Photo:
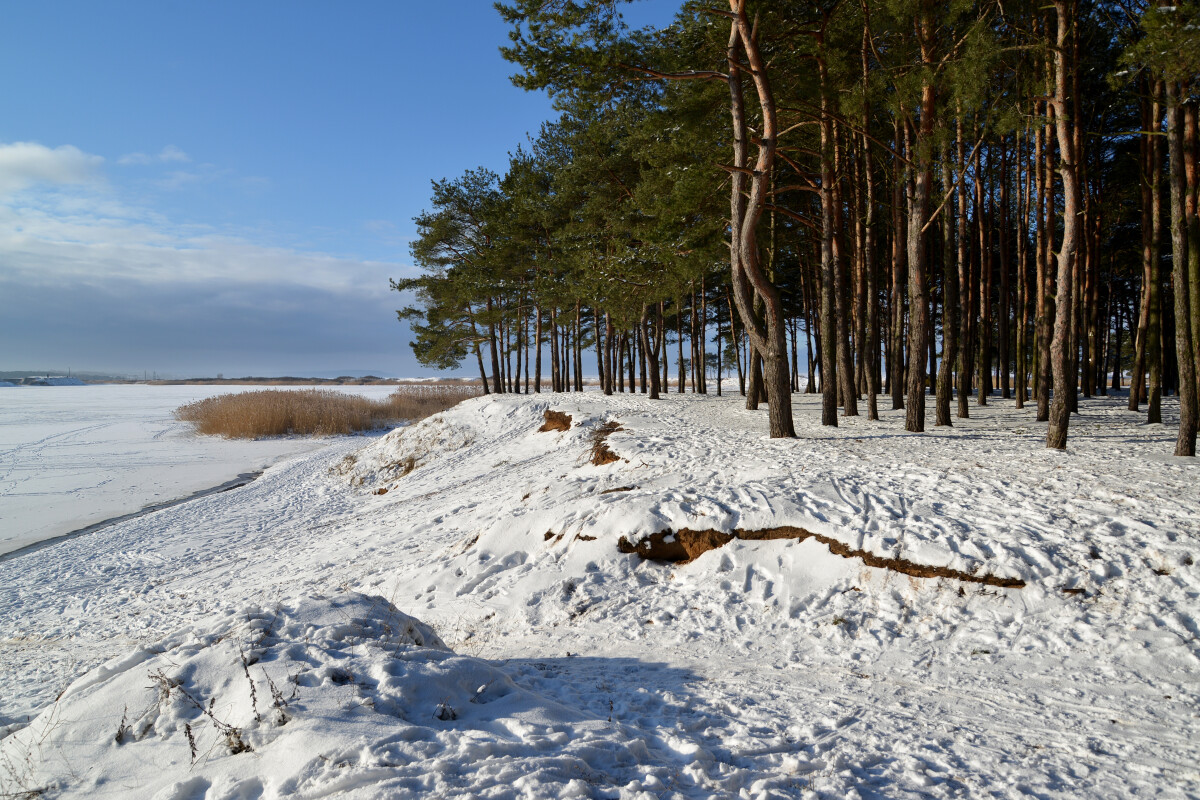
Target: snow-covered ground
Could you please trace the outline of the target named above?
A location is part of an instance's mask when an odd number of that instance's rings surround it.
[[[263,468],[285,457],[326,445],[328,441],[303,438],[256,441],[231,441],[195,435],[190,424],[175,421],[171,412],[180,405],[217,394],[265,388],[254,386],[195,386],[97,385],[89,386],[20,387],[0,393],[0,554],[157,504],[182,498]],[[396,389],[388,386],[350,386],[337,389],[382,398]]]
[[[998,398],[949,429],[903,434],[903,411],[822,429],[816,397],[796,397],[798,440],[767,440],[764,412],[744,411],[739,399],[588,395],[481,398],[371,442],[345,440],[276,465],[251,485],[178,505],[0,563],[0,720],[11,732],[0,744],[0,792],[95,798],[408,797],[1193,797],[1200,794],[1200,552],[1200,465],[1171,457],[1173,426],[1145,426],[1116,399],[1084,400],[1065,453],[1044,450],[1044,427]],[[618,541],[674,530],[755,530],[796,526],[873,556],[1023,581],[1024,588],[1000,588],[949,578],[918,578],[835,555],[819,540],[734,541],[687,564],[660,564],[618,552]],[[595,432],[609,420],[621,425],[606,441],[619,460],[597,467],[590,460]],[[547,408],[572,416],[568,431],[538,432]]]

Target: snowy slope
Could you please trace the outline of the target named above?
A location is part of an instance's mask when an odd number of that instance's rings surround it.
[[[1142,425],[1115,400],[1085,401],[1066,453],[1047,452],[1032,414],[996,400],[950,430],[905,435],[902,412],[821,428],[815,398],[796,397],[799,440],[767,440],[764,412],[746,412],[738,399],[585,395],[481,398],[360,447],[346,442],[274,467],[249,486],[143,517],[0,565],[0,712],[15,732],[0,743],[0,780],[8,791],[48,788],[51,796],[101,796],[106,786],[156,787],[163,797],[346,796],[644,797],[1193,796],[1200,791],[1198,495],[1196,463],[1169,457],[1172,428]],[[751,531],[795,526],[875,557],[1024,582],[1024,588],[999,588],[951,578],[919,578],[838,556],[821,540],[734,541],[687,564],[653,563],[617,551],[618,540],[677,530]],[[209,719],[205,759],[195,764],[178,724],[204,716],[177,696],[140,740],[116,744],[121,721],[154,705],[153,669],[200,698],[215,696],[253,750],[214,746],[218,726]],[[385,626],[363,611],[351,646],[327,634],[331,602],[423,619],[459,655],[407,642],[402,666]],[[300,686],[286,726],[271,723],[264,675],[323,674]],[[501,703],[471,703],[476,675],[508,687]],[[621,427],[605,438],[617,461],[596,467],[591,459],[596,432],[613,421]],[[239,660],[263,619],[284,619],[257,647],[255,666]],[[547,408],[572,416],[569,430],[538,432]],[[400,683],[418,690],[419,699],[397,700]],[[444,702],[458,719],[434,718]],[[339,685],[331,668],[356,677]]]

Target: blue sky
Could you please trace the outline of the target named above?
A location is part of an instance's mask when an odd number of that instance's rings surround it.
[[[388,289],[388,278],[411,274],[412,218],[427,204],[430,181],[481,165],[502,171],[509,152],[553,113],[547,98],[515,89],[498,51],[508,33],[488,0],[357,2],[53,2],[12,0],[0,30],[0,312],[0,370],[88,370],[179,375],[320,374],[365,370],[388,375],[430,374],[416,364],[394,312],[402,298]],[[632,22],[665,23],[677,2],[644,0],[625,12]]]

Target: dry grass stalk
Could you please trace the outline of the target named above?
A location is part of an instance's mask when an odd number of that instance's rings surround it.
[[[406,386],[380,401],[334,390],[263,390],[219,395],[181,406],[174,412],[177,419],[193,423],[199,433],[235,438],[256,438],[290,435],[340,435],[386,427],[402,420],[417,420],[445,410],[480,393],[477,386]]]
[[[624,430],[618,422],[610,420],[606,422],[593,431],[591,438],[591,449],[590,458],[592,465],[601,466],[619,461],[621,459],[607,445],[607,437],[615,432]]]

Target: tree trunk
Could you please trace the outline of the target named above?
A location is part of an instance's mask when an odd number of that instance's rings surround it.
[[[512,369],[512,339],[511,324],[502,317],[500,325],[501,339],[503,346],[502,368],[504,372],[502,378],[502,382],[509,394],[514,392]]]
[[[866,331],[867,323],[867,303],[865,261],[865,213],[863,197],[863,162],[861,150],[858,146],[859,138],[848,135],[847,151],[854,151],[853,165],[854,169],[851,177],[852,193],[852,218],[854,222],[854,256],[851,263],[853,268],[854,370],[854,382],[858,398],[869,392],[867,369]],[[793,375],[798,370],[793,359]]]
[[[1162,238],[1162,192],[1161,179],[1163,156],[1161,137],[1151,137],[1150,147],[1151,161],[1150,190],[1150,241],[1146,291],[1147,295],[1147,305],[1145,347],[1145,362],[1148,375],[1147,410],[1147,423],[1152,424],[1162,424],[1161,407],[1163,381],[1162,310],[1161,287],[1162,283],[1160,253]],[[1159,101],[1163,88],[1162,82],[1155,83],[1151,112],[1154,129],[1159,131],[1162,111]]]
[[[835,180],[832,193],[833,207],[833,260],[835,268],[837,367],[844,416],[858,416],[856,387],[850,333],[851,302],[848,259],[845,252],[841,210],[843,206],[839,182]],[[834,170],[838,172],[839,151],[836,135],[834,141]]]
[[[657,332],[657,336],[652,339],[649,333],[650,311],[650,305],[643,304],[640,326],[640,333],[643,351],[649,363],[648,375],[649,381],[649,399],[656,400],[660,398],[659,364],[658,349],[662,339],[662,331],[660,327]]]
[[[734,296],[752,345],[763,357],[769,406],[769,425],[771,438],[791,438],[795,436],[790,398],[785,323],[780,292],[762,273],[756,230],[767,198],[769,176],[772,171],[778,134],[774,100],[767,77],[767,66],[760,53],[756,36],[745,13],[744,0],[731,0],[733,22],[728,53],[732,111],[735,143],[735,164],[740,151],[742,168],[746,166],[746,123],[741,94],[740,66],[737,50],[739,40],[748,62],[762,113],[762,127],[757,159],[750,176],[738,171],[733,174],[731,200],[731,237]],[[765,330],[760,329],[752,313],[751,286],[754,294],[764,300]],[[748,176],[749,189],[746,198],[740,197]]]
[[[1053,177],[1053,155],[1050,129],[1053,121],[1044,130],[1044,163],[1042,167],[1042,190],[1039,195],[1039,283],[1037,421],[1048,421],[1050,417],[1051,327],[1055,318],[1056,298],[1050,290],[1053,244],[1055,204],[1055,189]],[[1053,106],[1047,103],[1047,114],[1052,118],[1055,112]]]
[[[698,356],[699,366],[700,392],[707,395],[707,324],[708,320],[707,313],[706,280],[701,276],[700,301],[700,330]]]
[[[718,397],[722,396],[723,362],[723,346],[721,326],[720,307],[719,299],[715,298],[715,314],[717,351],[716,354],[716,380],[717,388],[716,393]],[[729,314],[732,318],[732,307]]]
[[[542,317],[542,311],[540,305],[535,307],[536,316],[535,319],[535,335],[534,354],[535,364],[534,389],[535,393],[540,393],[542,384],[542,344],[543,340]]]
[[[1055,91],[1052,99],[1059,149],[1059,172],[1062,180],[1064,200],[1063,217],[1063,239],[1057,257],[1057,279],[1056,294],[1058,309],[1054,322],[1054,335],[1051,346],[1053,393],[1047,437],[1047,448],[1066,449],[1070,412],[1069,393],[1073,391],[1072,355],[1069,351],[1072,320],[1071,308],[1079,223],[1079,189],[1077,177],[1078,167],[1072,126],[1075,121],[1069,114],[1067,99],[1067,66],[1065,49],[1070,28],[1074,0],[1054,0],[1057,22],[1057,46],[1054,54],[1055,70]]]
[[[976,400],[978,406],[986,406],[991,392],[990,358],[991,328],[991,297],[992,265],[990,223],[983,186],[986,181],[982,156],[977,156],[976,166],[978,178],[975,182],[976,224],[978,237],[979,253],[978,257],[979,267],[978,299],[979,309],[977,342],[978,346],[978,382]]]
[[[667,369],[667,361],[670,361],[667,356],[667,328],[666,321],[662,312],[662,306],[664,306],[664,301],[660,300],[658,309],[655,313],[656,320],[658,318],[659,344],[659,359],[662,363],[662,380],[659,381],[659,389],[666,395],[670,395],[671,391],[671,376]]]
[[[530,314],[527,306],[522,323],[522,336],[524,343],[524,393],[529,395],[531,386],[530,381],[530,355],[531,353],[529,339],[530,329]]]
[[[598,379],[600,384],[601,390],[604,391],[605,383],[605,379],[603,337],[602,333],[598,306],[593,306],[593,319],[595,335],[595,343],[597,362]]]
[[[958,342],[958,357],[957,370],[958,392],[957,417],[961,419],[969,418],[969,400],[972,373],[970,340],[973,305],[973,294],[971,290],[971,269],[969,249],[967,201],[965,184],[960,180],[957,189],[957,252],[956,257],[959,289],[962,301]],[[960,106],[956,124],[956,159],[959,175],[965,179],[967,162],[963,132],[963,123]]]
[[[677,343],[678,349],[677,372],[677,389],[680,394],[685,393],[686,387],[684,369],[684,355],[683,344],[684,340],[683,323],[683,314],[682,297],[676,297],[677,309]]]
[[[1157,99],[1157,83],[1148,86],[1144,80],[1139,79],[1141,118],[1141,129],[1146,133],[1140,137],[1139,149],[1141,173],[1140,190],[1142,205],[1142,215],[1143,273],[1140,308],[1138,316],[1128,406],[1129,411],[1137,411],[1145,393],[1146,363],[1146,350],[1148,342],[1151,274],[1157,260],[1152,251],[1159,241],[1152,238],[1152,180],[1157,177],[1155,157],[1155,144],[1158,138],[1150,133],[1158,123],[1158,115],[1153,111],[1155,104],[1149,97],[1152,91]]]
[[[1009,193],[1009,162],[1007,140],[1001,142],[999,234],[999,297],[997,306],[998,314],[998,354],[1000,369],[1001,399],[1009,399],[1011,395],[1010,372],[1009,328],[1010,312],[1010,269],[1009,258],[1010,254]]]
[[[1022,139],[1018,132],[1017,148],[1018,178],[1018,218],[1020,225],[1020,234],[1016,237],[1017,251],[1017,305],[1014,317],[1017,323],[1015,365],[1015,407],[1022,410],[1027,399],[1028,377],[1028,335],[1029,313],[1028,270],[1028,233],[1030,221],[1030,211],[1032,171],[1021,146]],[[1025,146],[1028,147],[1028,127],[1025,127]]]
[[[480,346],[480,337],[469,301],[466,305],[466,311],[471,327],[474,351],[476,356],[481,378],[481,384],[484,396],[490,394],[487,376]]]
[[[917,31],[925,72],[921,92],[920,118],[910,159],[914,164],[913,191],[909,209],[908,244],[909,295],[909,356],[906,431],[923,433],[925,424],[926,373],[925,354],[929,321],[927,277],[927,250],[924,231],[929,204],[935,107],[935,92],[931,82],[932,60],[931,54],[934,24],[929,0],[923,0],[920,7]]]
[[[907,247],[905,241],[904,203],[905,195],[904,167],[898,158],[895,163],[892,204],[893,212],[892,261],[890,303],[891,313],[888,360],[888,382],[892,399],[892,410],[904,409],[903,374],[904,288],[906,280],[906,269]],[[901,122],[898,117],[894,123],[894,144],[896,152],[903,152],[903,143]]]
[[[958,266],[955,261],[954,222],[948,204],[954,186],[953,163],[948,141],[942,148],[942,181],[943,193],[947,199],[947,205],[942,214],[944,293],[942,330],[943,334],[943,349],[941,366],[937,376],[935,426],[951,426],[952,371],[957,358],[958,294]]]
[[[581,302],[577,300],[576,305],[574,358],[576,391],[583,392],[582,362],[583,344],[583,332]]]
[[[735,364],[738,376],[739,387],[739,391],[742,396],[746,395],[745,372],[741,356],[741,351],[737,329],[734,309],[734,305],[731,286],[727,286],[727,300],[730,313],[730,337],[735,358]]]
[[[693,395],[699,393],[700,389],[698,371],[698,356],[699,352],[697,332],[697,305],[694,282],[694,278],[690,283],[689,300],[689,373]]]
[[[1200,166],[1197,162],[1200,155],[1200,132],[1198,128],[1198,112],[1196,100],[1192,100],[1180,110],[1184,118],[1184,139],[1182,144],[1185,176],[1185,216],[1191,329],[1195,377],[1200,381],[1200,207]],[[1196,401],[1200,404],[1200,393]],[[1200,392],[1200,382],[1196,391]]]
[[[821,171],[820,196],[821,216],[821,269],[820,294],[822,425],[838,426],[837,415],[836,316],[834,295],[837,283],[835,258],[833,249],[834,229],[834,200],[833,121],[828,111],[829,99],[823,91],[821,100],[820,135],[821,149],[820,153]],[[823,88],[827,75],[822,65],[821,74]]]
[[[874,256],[875,199],[871,147],[867,132],[870,125],[870,100],[864,99],[862,122],[862,142],[863,172],[865,184],[865,203],[862,266],[865,277],[865,291],[866,321],[862,345],[862,357],[866,362],[864,367],[867,372],[867,416],[869,420],[878,420],[877,394],[879,389],[876,364],[880,352],[876,336],[878,327],[878,302]],[[868,26],[864,23],[861,57],[864,98],[868,97],[866,89],[869,85],[869,55],[871,48]]]
[[[602,381],[604,394],[613,395],[615,382],[614,369],[614,328],[610,313],[605,311],[605,337],[603,373]]]
[[[910,432],[924,432],[925,422],[926,372],[925,355],[928,318],[928,294],[926,272],[927,249],[922,231],[928,212],[930,183],[932,179],[930,154],[934,108],[934,92],[931,84],[926,83],[922,86],[921,117],[913,151],[915,159],[913,194],[909,209],[908,243],[909,303],[909,352],[906,430]],[[932,27],[927,15],[920,21],[923,28]]]
[[[1113,356],[1113,369],[1110,387],[1115,391],[1122,389],[1121,369],[1122,331],[1123,327],[1122,312],[1123,306],[1119,304],[1114,304],[1114,310],[1115,314],[1113,334],[1114,343],[1112,348]]]
[[[1172,261],[1172,277],[1174,292],[1176,355],[1180,409],[1180,423],[1174,455],[1179,456],[1195,456],[1198,419],[1197,377],[1190,302],[1187,229],[1186,180],[1182,114],[1178,86],[1173,80],[1166,83],[1166,103],[1169,176],[1169,198],[1171,217]]]
[[[501,378],[498,352],[497,347],[496,325],[493,315],[494,304],[493,299],[489,295],[487,302],[490,353],[492,370],[493,392],[497,394],[503,393],[503,388],[501,382]]]
[[[637,392],[636,381],[635,356],[636,342],[636,333],[632,331],[626,336],[627,342],[627,347],[626,354],[629,384],[629,391],[631,394]]]
[[[498,341],[499,363],[499,380],[501,391],[506,393],[511,390],[505,366],[506,349],[505,334],[505,327],[502,312],[495,324],[496,336]],[[498,303],[501,312],[503,307],[503,300],[501,298]]]
[[[551,306],[550,312],[549,329],[551,369],[551,391],[556,393],[562,391],[561,380],[561,366],[559,348],[559,337],[557,321],[557,307]]]

